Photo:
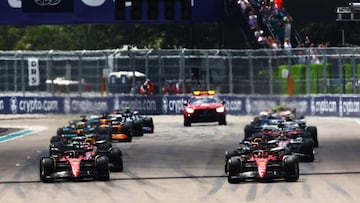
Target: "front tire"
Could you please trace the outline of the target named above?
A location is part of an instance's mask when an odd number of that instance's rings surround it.
[[[108,181],[110,178],[109,165],[109,161],[108,157],[104,156],[100,156],[95,159],[96,165],[97,179],[103,181]]]
[[[45,183],[50,183],[54,181],[53,174],[55,171],[55,165],[54,160],[48,157],[44,157],[40,159],[40,180]]]
[[[122,151],[118,148],[112,148],[110,154],[110,161],[111,165],[112,165],[110,169],[113,171],[120,172],[124,171],[123,170],[123,166]]]
[[[298,181],[299,177],[299,163],[298,159],[294,156],[286,156],[283,161],[284,167],[284,171],[285,169],[286,175],[285,180],[289,182],[294,182]]]
[[[227,125],[226,118],[225,116],[221,118],[218,123],[220,125]]]
[[[190,119],[186,118],[184,118],[184,126],[189,127],[191,126],[191,122]]]
[[[227,163],[228,173],[227,175],[228,183],[233,184],[239,183],[240,182],[244,180],[242,179],[237,177],[233,177],[233,176],[237,176],[242,170],[242,162],[239,158],[233,157],[231,157]]]

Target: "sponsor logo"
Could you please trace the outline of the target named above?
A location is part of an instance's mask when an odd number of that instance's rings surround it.
[[[82,0],[83,3],[88,6],[93,7],[98,7],[104,4],[106,0]]]
[[[314,104],[314,108],[315,112],[319,112],[321,114],[328,113],[326,112],[333,113],[338,112],[337,103],[336,101],[332,101],[325,99],[321,101],[315,101]]]
[[[140,111],[142,110],[147,111],[156,111],[157,107],[156,106],[156,101],[154,100],[142,100],[134,99],[136,100],[128,101],[120,101],[119,106],[120,108],[118,109],[125,109],[125,107],[129,107],[132,109]]]
[[[350,115],[352,113],[356,113],[360,112],[360,102],[358,101],[353,101],[349,100],[351,101],[343,101],[341,105],[342,107],[342,112],[346,114],[344,115]]]
[[[163,107],[166,113],[174,113],[178,114],[183,112],[184,106],[183,104],[185,100],[184,98],[180,99],[172,99],[163,101]],[[166,107],[166,111],[165,109]]]
[[[10,108],[12,113],[15,114],[17,113],[17,98],[15,97],[11,97],[10,100]]]
[[[225,100],[225,107],[227,111],[242,111],[242,101],[240,100]]]
[[[21,112],[29,113],[45,111],[43,112],[49,112],[58,111],[59,109],[58,101],[54,100],[44,100],[42,101],[37,99],[33,99],[31,100],[20,100],[18,103],[18,110]]]
[[[167,114],[168,108],[168,102],[167,97],[163,97],[162,102],[163,106],[162,104],[163,114]]]
[[[4,110],[5,109],[4,100],[0,100],[0,110]]]
[[[307,100],[301,100],[295,101],[296,100],[292,101],[286,101],[285,104],[286,102],[285,106],[288,107],[292,107],[296,109],[296,114],[306,114],[308,111],[309,104],[308,104]]]
[[[259,100],[251,101],[251,100],[247,103],[246,107],[248,115],[249,114],[255,114],[255,115],[264,110],[264,109],[268,109],[273,107],[274,106],[278,105],[276,101],[266,100]],[[251,111],[248,111],[249,110]]]
[[[64,100],[64,112],[66,113],[70,113],[71,111],[70,98],[68,97],[67,96]]]
[[[34,0],[35,3],[40,6],[45,6],[50,5],[50,6],[59,4],[61,1],[62,0]]]
[[[106,1],[107,0],[81,0],[82,3],[87,6],[92,7],[99,7],[103,5]],[[55,5],[59,4],[62,1],[60,0],[34,0],[34,2],[40,6],[44,6]],[[8,3],[10,7],[15,8],[22,8],[22,0],[8,0]]]
[[[10,109],[13,114],[20,113],[25,113],[44,112],[55,112],[59,110],[59,105],[57,100],[37,100],[39,99],[23,100],[19,99],[16,97],[11,97],[9,101]]]
[[[106,101],[99,101],[83,100],[79,100],[73,99],[70,104],[72,112],[79,112],[83,113],[88,112],[105,112],[109,110],[108,105]]]

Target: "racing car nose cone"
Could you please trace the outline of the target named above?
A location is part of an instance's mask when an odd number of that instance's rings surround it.
[[[72,171],[74,177],[79,177],[80,173],[80,169],[78,168],[79,169],[73,168]]]
[[[267,161],[265,160],[258,160],[257,163],[258,169],[258,173],[259,177],[263,178],[264,177],[265,177],[267,169]]]

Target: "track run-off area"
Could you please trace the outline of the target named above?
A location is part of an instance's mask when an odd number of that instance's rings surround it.
[[[224,173],[224,154],[225,150],[237,147],[239,140],[243,138],[243,127],[252,120],[252,116],[243,116],[227,115],[227,126],[220,126],[215,123],[204,123],[194,124],[190,127],[183,127],[183,117],[179,115],[173,116],[153,116],[155,128],[155,133],[134,138],[131,143],[112,143],[123,151],[124,165],[124,172],[111,172],[109,181],[105,182],[88,180],[84,181],[58,181],[54,183],[42,183],[39,178],[39,161],[42,156],[47,156],[50,137],[56,134],[57,128],[67,125],[70,119],[79,119],[78,115],[35,115],[30,116],[5,116],[0,119],[0,128],[14,128],[31,132],[23,136],[19,136],[0,143],[0,203],[32,202],[43,203],[72,202],[83,203],[94,202],[98,203],[107,202],[131,202],[154,203],[183,202],[190,203],[197,202],[218,203],[254,202],[358,202],[360,198],[360,128],[360,124],[354,119],[331,117],[306,117],[307,125],[317,126],[318,132],[319,146],[316,150],[316,157],[314,162],[306,163],[300,163],[300,178],[298,182],[286,182],[282,180],[276,180],[269,182],[258,182],[250,180],[239,184],[229,184]]]

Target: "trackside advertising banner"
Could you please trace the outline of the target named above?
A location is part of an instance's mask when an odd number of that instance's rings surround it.
[[[113,103],[112,99],[107,97],[93,97],[89,98],[79,97],[67,97],[65,98],[64,99],[64,113],[74,113],[78,114],[81,113],[88,114],[97,113],[95,114],[107,112],[111,109],[112,109]]]
[[[163,96],[136,96],[134,97],[129,96],[125,97],[114,97],[112,98],[113,104],[110,109],[118,110],[122,110],[126,108],[124,107],[130,107],[130,109],[135,110],[139,112],[139,114],[156,115],[163,114],[162,109],[162,100]]]
[[[353,97],[344,97],[340,98],[339,107],[340,115],[338,116],[349,117],[359,117],[360,113],[360,98],[355,96]]]
[[[339,108],[341,104],[340,105],[341,98],[339,97],[324,96],[321,96],[317,97],[313,97],[311,100],[311,107],[310,105],[311,111],[311,115],[322,116],[340,116],[340,108]]]
[[[12,97],[0,97],[0,113],[3,114],[41,114],[54,113],[59,114],[64,113],[64,98],[62,97],[20,97],[14,96]]]
[[[184,107],[183,103],[190,97],[188,96],[119,96],[97,97],[37,97],[15,96],[0,97],[0,114],[88,114],[108,112],[115,110],[122,110],[126,107],[130,107],[133,110],[139,111],[140,114],[151,115],[181,115]],[[219,95],[220,99],[224,100],[227,111],[229,115],[256,115],[262,110],[271,108],[277,105],[282,105],[286,107],[291,107],[296,108],[297,115],[329,116],[350,117],[360,117],[360,97],[354,96],[315,96],[293,97],[279,97],[257,96],[235,96]]]
[[[115,0],[0,0],[0,24],[15,25],[30,25],[53,24],[80,24],[89,23],[102,24],[135,23],[163,23],[186,22],[217,22],[223,18],[224,5],[224,1],[216,0],[191,0],[191,14],[190,19],[184,21],[180,16],[182,9],[180,0],[174,5],[175,13],[174,19],[170,20],[166,19],[164,15],[165,11],[165,0],[159,0],[157,9],[159,14],[156,19],[147,19],[147,11],[149,7],[147,1],[140,1],[142,9],[140,19],[133,19],[131,15],[132,4],[130,0],[118,2],[125,2],[124,9],[115,7]],[[119,12],[124,14],[124,19],[117,19],[116,17]]]

